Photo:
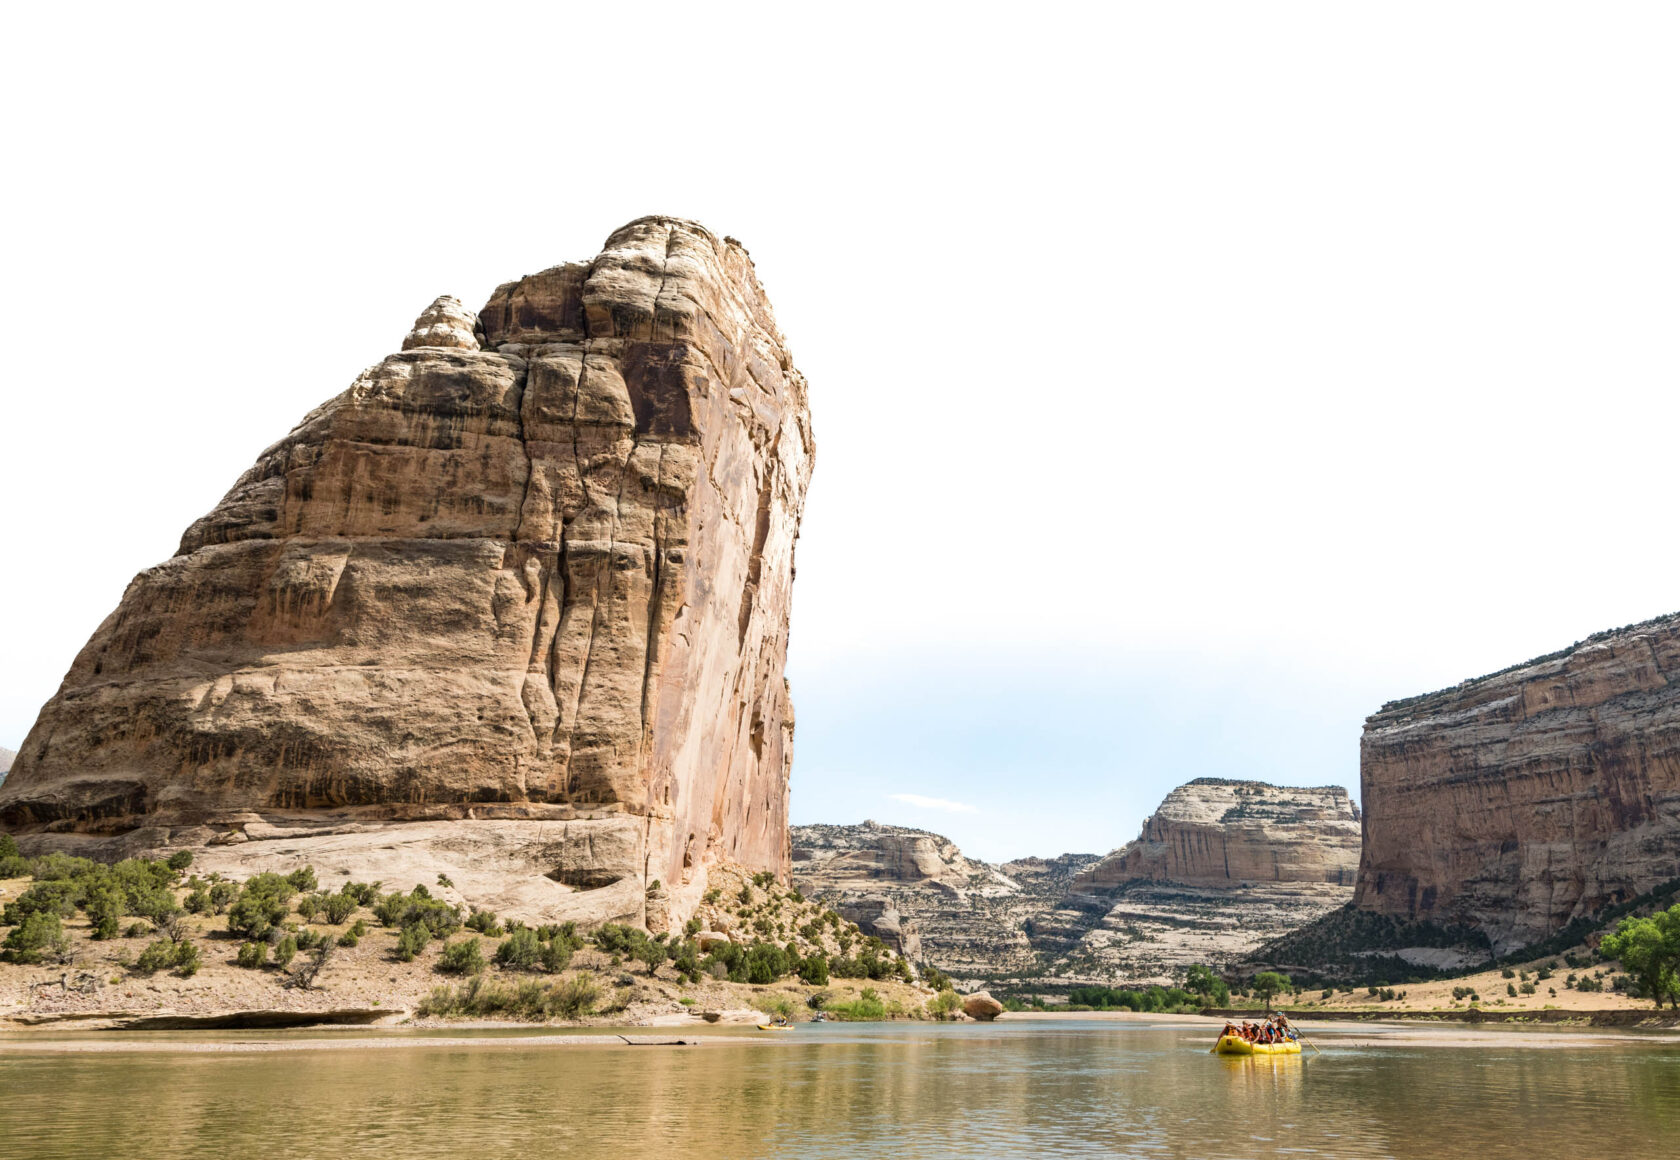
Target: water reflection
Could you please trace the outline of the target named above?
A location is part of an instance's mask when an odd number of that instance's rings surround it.
[[[545,1048],[515,1039],[487,1048],[417,1044],[400,1050],[248,1054],[0,1055],[0,1135],[6,1155],[36,1158],[105,1155],[215,1157],[283,1151],[359,1157],[657,1155],[692,1152],[717,1157],[839,1157],[1146,1156],[1209,1160],[1276,1155],[1387,1157],[1602,1156],[1667,1148],[1666,1131],[1680,1116],[1680,1052],[1637,1044],[1559,1050],[1333,1046],[1320,1057],[1234,1058],[1208,1055],[1205,1035],[1108,1024],[1023,1024],[991,1027],[810,1027],[767,1046],[718,1044],[697,1048]]]

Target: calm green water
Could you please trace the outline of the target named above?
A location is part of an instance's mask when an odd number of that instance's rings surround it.
[[[411,1049],[256,1053],[45,1054],[19,1050],[19,1040],[0,1041],[0,1155],[38,1160],[60,1157],[525,1157],[576,1156],[835,1157],[1223,1157],[1301,1156],[1439,1158],[1668,1156],[1680,1149],[1680,1045],[1642,1042],[1544,1047],[1546,1032],[1517,1033],[1508,1047],[1348,1046],[1323,1033],[1323,1057],[1231,1060],[1205,1054],[1211,1037],[1197,1030],[1107,1023],[1025,1022],[986,1026],[806,1026],[765,1046],[546,1048],[516,1036],[494,1046],[463,1048],[417,1039]]]

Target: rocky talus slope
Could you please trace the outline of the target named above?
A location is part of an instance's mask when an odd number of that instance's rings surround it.
[[[1562,925],[1680,878],[1680,614],[1594,636],[1566,650],[1447,690],[1387,705],[1367,721],[1360,750],[1365,836],[1355,901],[1363,911],[1480,930],[1499,954],[1540,940]]]
[[[1203,778],[1174,789],[1145,822],[1139,837],[1077,876],[1070,886],[1068,904],[1082,911],[1083,921],[1069,922],[1077,938],[1062,958],[1061,970],[1070,974],[1116,974],[1131,977],[1174,978],[1190,963],[1224,964],[1237,960],[1265,942],[1347,904],[1351,896],[1360,851],[1360,815],[1343,787],[1280,787],[1260,782]]]
[[[963,979],[992,979],[1036,970],[1037,954],[1026,929],[1034,918],[1054,907],[1071,875],[1054,873],[1053,864],[1034,860],[997,867],[965,857],[949,839],[929,832],[868,821],[856,826],[814,825],[792,827],[793,881],[805,894],[825,901],[866,932],[878,935],[914,960],[927,961]],[[1070,856],[1082,867],[1096,856]]]
[[[664,928],[695,909],[713,859],[788,873],[787,807],[793,716],[784,670],[794,549],[814,452],[807,397],[744,248],[691,222],[655,216],[622,227],[593,260],[554,267],[500,286],[478,314],[442,297],[423,313],[401,346],[262,454],[214,510],[187,530],[174,557],[136,577],[42,712],[0,794],[0,821],[26,847],[104,851],[204,847],[206,868],[284,868],[310,860],[370,877],[427,881],[432,870],[455,880],[468,901],[535,918],[626,919]]]
[[[795,883],[867,927],[873,910],[891,909],[901,929],[912,928],[924,959],[966,981],[1018,987],[1176,980],[1189,963],[1231,964],[1271,939],[1345,905],[1351,897],[1359,850],[1359,815],[1344,789],[1276,787],[1261,783],[1203,779],[1175,789],[1145,824],[1140,838],[1104,857],[1070,854],[1054,860],[1030,858],[995,866],[967,858],[946,838],[921,831],[869,823],[859,826],[800,826],[793,829]]]

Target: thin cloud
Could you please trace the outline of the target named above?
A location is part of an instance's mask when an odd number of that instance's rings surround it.
[[[909,793],[896,793],[888,795],[890,799],[921,808],[937,810],[952,813],[978,813],[977,807],[970,804],[944,799]]]

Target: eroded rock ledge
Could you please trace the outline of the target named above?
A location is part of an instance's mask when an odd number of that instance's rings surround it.
[[[450,297],[433,302],[393,353],[264,452],[215,509],[188,529],[174,558],[137,576],[40,715],[0,793],[0,821],[33,849],[55,844],[91,851],[194,845],[234,857],[244,841],[278,863],[322,851],[347,864],[386,845],[413,849],[415,872],[510,859],[531,913],[643,919],[658,927],[693,909],[712,858],[788,873],[786,811],[793,717],[784,671],[794,548],[814,451],[806,396],[744,248],[691,222],[655,216],[622,227],[591,262],[558,266],[499,287],[477,315]],[[615,886],[624,898],[604,908],[573,896]]]
[[[1480,929],[1499,955],[1543,938],[1566,923],[1680,877],[1680,614],[1599,634],[1564,651],[1432,694],[1390,704],[1367,720],[1361,746],[1365,839],[1355,901],[1364,910]]]

